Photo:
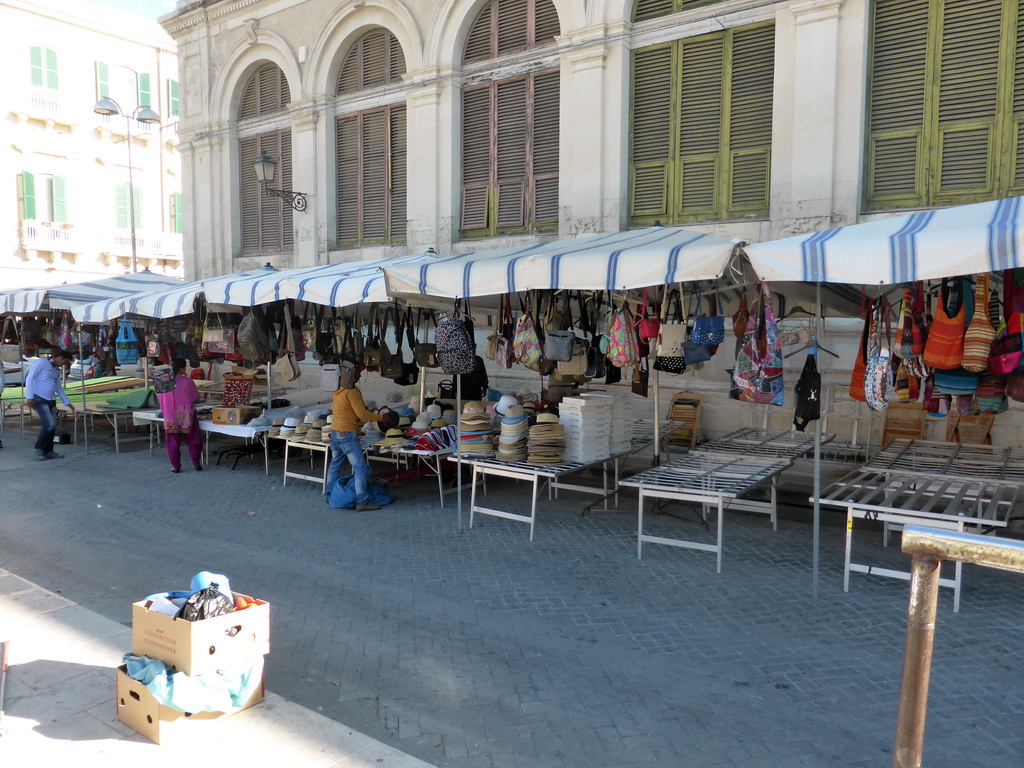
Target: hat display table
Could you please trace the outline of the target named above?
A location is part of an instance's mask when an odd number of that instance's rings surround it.
[[[285,447],[283,481],[283,485],[287,486],[288,478],[301,479],[321,484],[322,492],[326,492],[326,481],[328,465],[331,457],[331,448],[330,444],[285,439]],[[323,453],[323,460],[322,473],[318,475],[303,472],[289,471],[290,454],[292,450],[306,450],[312,453]]]

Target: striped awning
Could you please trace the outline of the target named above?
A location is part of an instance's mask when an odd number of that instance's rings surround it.
[[[1024,197],[1006,199],[954,207],[889,218],[746,246],[745,251],[757,275],[764,280],[850,283],[857,284],[893,284],[1002,270],[1024,265]]]
[[[428,254],[406,263],[393,263],[383,266],[390,296],[475,297],[538,289],[601,290],[621,290],[686,281],[717,279],[725,270],[734,247],[732,240],[677,228],[653,227],[646,229],[568,239],[517,247],[447,256]]]
[[[130,274],[64,285],[19,289],[0,292],[0,312],[26,313],[44,309],[69,309],[77,305],[131,295],[141,291],[159,289],[182,284],[181,280],[144,271]]]
[[[429,256],[419,254],[379,260],[341,263],[329,265],[312,274],[286,276],[279,288],[281,298],[290,298],[335,307],[340,307],[377,302],[386,302],[390,300],[386,289],[384,267],[416,263]]]

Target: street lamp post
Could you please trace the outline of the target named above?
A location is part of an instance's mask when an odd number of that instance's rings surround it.
[[[129,113],[125,113],[117,102],[109,97],[103,97],[94,105],[94,112],[104,116],[119,115],[124,116],[126,123],[128,154],[128,181],[129,185],[128,196],[131,248],[131,269],[134,274],[138,270],[133,173],[133,167],[131,155],[132,137],[130,125],[132,119],[144,124],[159,124],[161,120],[160,116],[148,106],[138,106]]]
[[[283,199],[296,211],[305,211],[307,207],[307,193],[272,188],[276,171],[276,161],[265,153],[261,153],[254,162],[253,167],[257,179],[267,197],[277,197]]]

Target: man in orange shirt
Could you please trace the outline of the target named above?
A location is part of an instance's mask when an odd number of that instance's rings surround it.
[[[370,511],[380,509],[378,505],[369,503],[367,491],[370,471],[359,440],[361,423],[366,421],[381,422],[387,422],[386,416],[372,412],[366,408],[362,394],[357,386],[359,375],[357,370],[352,388],[341,387],[334,393],[332,407],[332,429],[330,442],[332,453],[332,459],[327,472],[325,496],[329,496],[334,482],[341,476],[341,468],[346,457],[350,463],[354,477],[357,511]]]

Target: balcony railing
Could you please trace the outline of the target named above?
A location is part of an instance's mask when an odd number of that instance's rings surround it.
[[[82,237],[76,235],[72,225],[31,220],[22,220],[21,228],[20,246],[25,250],[76,253],[84,252],[86,248]]]
[[[31,87],[29,95],[29,101],[32,109],[38,113],[44,114],[55,115],[59,114],[63,106],[63,101],[58,91],[46,88],[36,87]]]

